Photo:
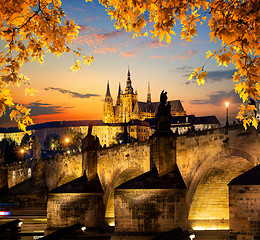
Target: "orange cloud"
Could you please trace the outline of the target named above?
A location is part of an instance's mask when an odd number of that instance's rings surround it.
[[[167,56],[150,56],[151,59],[160,59],[167,58]]]
[[[170,46],[168,44],[161,42],[158,40],[151,40],[149,41],[141,42],[139,45],[144,48],[150,48],[154,49],[155,48],[166,47]]]
[[[90,26],[81,26],[80,30],[82,35],[73,41],[75,45],[82,45],[86,44],[89,47],[94,48],[93,53],[102,53],[100,54],[114,53],[118,52],[122,49],[119,47],[123,44],[110,44],[108,43],[110,39],[113,39],[121,36],[127,33],[120,31],[115,31],[107,33],[100,33],[101,29],[96,29]]]
[[[184,61],[191,58],[193,56],[197,54],[197,51],[195,50],[190,50],[187,52],[181,53],[183,54],[179,56],[175,56],[173,55],[171,59],[174,60],[179,59],[183,61]]]
[[[137,50],[139,49],[132,49],[134,50],[126,51],[122,51],[120,52],[120,56],[127,58],[132,57],[136,57],[137,54]]]
[[[120,50],[120,46],[123,44],[116,44],[110,45],[106,43],[102,45],[101,46],[96,48],[93,52],[94,53],[99,53],[103,54],[114,53],[118,52]]]
[[[91,31],[98,31],[96,29],[88,25],[79,25],[80,27],[79,31],[81,32],[79,33],[89,33]]]
[[[97,16],[95,17],[85,19],[85,21],[90,22],[88,21],[98,20],[101,18]]]
[[[181,46],[187,46],[191,44],[190,42],[182,41],[178,44]]]

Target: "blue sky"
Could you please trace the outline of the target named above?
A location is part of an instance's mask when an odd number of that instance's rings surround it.
[[[218,67],[214,59],[209,61],[205,58],[205,53],[210,49],[219,49],[219,44],[209,43],[209,30],[206,23],[198,28],[198,37],[194,38],[192,43],[188,43],[180,39],[180,26],[176,26],[175,30],[176,34],[170,45],[163,41],[159,42],[158,38],[142,37],[133,39],[131,34],[124,31],[116,31],[104,8],[96,0],[91,3],[86,3],[82,0],[64,0],[62,5],[67,18],[72,19],[81,27],[79,36],[72,44],[72,48],[81,48],[84,55],[92,54],[95,59],[94,63],[74,73],[69,69],[76,59],[72,54],[67,54],[58,58],[50,54],[46,54],[44,66],[35,62],[24,65],[22,72],[30,77],[32,86],[39,91],[34,97],[24,97],[24,88],[13,89],[16,97],[15,101],[32,107],[32,115],[35,123],[50,121],[65,120],[102,119],[103,106],[107,83],[109,79],[112,97],[116,100],[119,81],[123,90],[125,88],[127,69],[130,68],[133,88],[138,91],[139,101],[146,101],[148,81],[151,85],[152,101],[158,101],[161,90],[167,91],[169,100],[180,99],[187,114],[193,114],[197,116],[216,115],[221,122],[225,123],[225,110],[224,103],[226,99],[230,100],[230,120],[235,119],[240,99],[233,91],[234,83],[232,82],[233,68]],[[206,63],[204,68],[209,72],[208,79],[203,87],[194,82],[187,82],[189,74],[196,68],[200,67]],[[0,121],[1,126],[16,125],[6,121],[7,117],[2,117]]]

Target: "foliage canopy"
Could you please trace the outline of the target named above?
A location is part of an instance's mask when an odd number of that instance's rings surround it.
[[[35,91],[30,85],[29,78],[18,73],[24,63],[38,60],[39,63],[43,64],[45,52],[49,52],[58,56],[64,53],[68,53],[72,51],[69,46],[74,38],[77,37],[79,27],[71,20],[67,20],[61,6],[61,0],[10,0],[10,1],[0,1],[0,38],[5,44],[5,51],[0,51],[0,117],[5,112],[7,107],[11,109],[10,118],[18,122],[18,127],[25,130],[25,125],[33,123],[30,116],[30,109],[18,104],[14,104],[10,89],[11,84],[19,86],[23,83],[27,84],[25,91],[25,95],[33,95]],[[87,65],[94,60],[92,56],[83,56],[83,63]],[[81,61],[78,60],[71,68],[73,72],[80,67]],[[73,53],[80,57],[79,49]]]
[[[232,77],[235,84],[235,90],[239,95],[243,102],[237,117],[244,122],[245,129],[250,124],[257,128],[257,121],[255,115],[255,106],[247,103],[250,99],[258,100],[260,95],[259,75],[260,71],[260,46],[259,42],[260,32],[260,6],[258,0],[134,0],[99,0],[105,7],[113,22],[117,30],[124,29],[129,32],[133,32],[134,37],[147,35],[146,26],[149,21],[153,25],[150,34],[154,37],[158,37],[161,42],[164,38],[169,44],[174,33],[174,27],[178,21],[182,25],[181,38],[190,41],[197,33],[197,25],[205,23],[209,24],[211,41],[221,41],[221,48],[206,52],[207,58],[215,58],[219,65],[227,66],[233,63],[237,71]],[[42,63],[45,52],[50,52],[58,56],[72,51],[69,46],[73,38],[77,37],[79,27],[72,21],[66,19],[61,7],[61,0],[12,0],[0,2],[0,37],[6,44],[5,51],[0,52],[0,117],[8,107],[12,109],[10,117],[18,122],[18,126],[25,131],[25,124],[31,124],[30,109],[14,103],[10,90],[10,84],[15,84],[19,87],[21,83],[25,83],[29,86],[25,90],[25,94],[32,94],[36,91],[31,88],[28,77],[18,73],[23,63],[36,60]],[[208,73],[201,66],[191,74],[189,79],[196,79],[199,84],[203,84]],[[87,65],[93,61],[93,56],[83,56],[83,63]],[[74,71],[80,68],[82,62],[79,60],[70,68]],[[74,52],[76,56],[81,56],[80,49]]]
[[[256,107],[251,104],[247,104],[250,99],[257,100],[260,98],[260,57],[260,6],[258,1],[254,0],[155,0],[127,0],[123,1],[115,0],[99,0],[106,8],[108,13],[115,22],[114,24],[117,30],[124,29],[130,32],[134,32],[134,36],[144,36],[148,34],[145,30],[148,22],[152,23],[152,30],[149,30],[153,37],[158,36],[160,41],[164,40],[170,44],[172,35],[175,35],[174,27],[178,21],[182,25],[181,38],[189,42],[193,37],[197,35],[197,25],[207,22],[210,29],[209,34],[211,41],[221,41],[221,49],[206,52],[207,58],[215,58],[219,65],[227,66],[233,63],[236,69],[232,79],[235,83],[235,92],[238,93],[243,102],[237,117],[242,120],[245,128],[251,124],[257,128],[257,120],[255,114]],[[199,84],[204,84],[207,73],[202,66],[194,70],[189,79],[196,79]]]

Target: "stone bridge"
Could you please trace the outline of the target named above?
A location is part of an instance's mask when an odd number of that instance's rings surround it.
[[[115,189],[119,186],[131,179],[148,172],[155,166],[160,177],[166,176],[177,166],[181,176],[186,186],[185,196],[187,211],[188,226],[194,229],[229,229],[229,201],[228,188],[227,184],[234,178],[260,163],[260,132],[250,127],[246,132],[240,124],[229,128],[227,133],[226,129],[218,129],[199,132],[195,132],[184,135],[169,137],[153,137],[149,141],[116,146],[109,148],[101,149],[96,152],[88,152],[72,156],[61,157],[53,160],[39,160],[26,167],[20,168],[9,167],[8,172],[8,181],[9,187],[15,185],[16,180],[16,176],[24,176],[24,179],[32,175],[39,180],[43,178],[49,192],[59,186],[72,180],[81,177],[84,171],[85,171],[89,181],[97,175],[103,189],[103,200],[105,211],[105,219],[110,225],[114,224],[115,214],[115,202],[121,204],[122,200],[116,200],[114,196]],[[17,183],[22,180],[17,178]]]

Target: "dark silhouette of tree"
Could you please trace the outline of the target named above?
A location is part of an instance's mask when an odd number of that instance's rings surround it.
[[[124,132],[120,132],[122,133],[117,133],[117,134],[114,139],[115,143],[118,144],[122,144],[124,141],[125,136]],[[135,138],[131,136],[129,136],[131,135],[127,133],[127,139],[128,143],[136,142],[139,141]]]
[[[27,132],[23,137],[20,144],[20,147],[27,149],[30,149],[31,145],[30,147],[31,143],[31,137]]]
[[[17,162],[19,161],[19,157],[18,144],[16,142],[9,138],[5,138],[0,141],[0,156],[4,158],[4,162],[7,164],[14,163],[12,162]]]
[[[58,151],[62,150],[61,137],[57,134],[53,133],[55,134],[48,134],[45,139],[43,144],[44,144],[45,149],[50,150]]]
[[[67,144],[67,149],[71,151],[81,151],[83,136],[84,135],[80,132],[77,132],[72,129],[69,129],[68,135],[67,136],[69,140],[69,142]]]

